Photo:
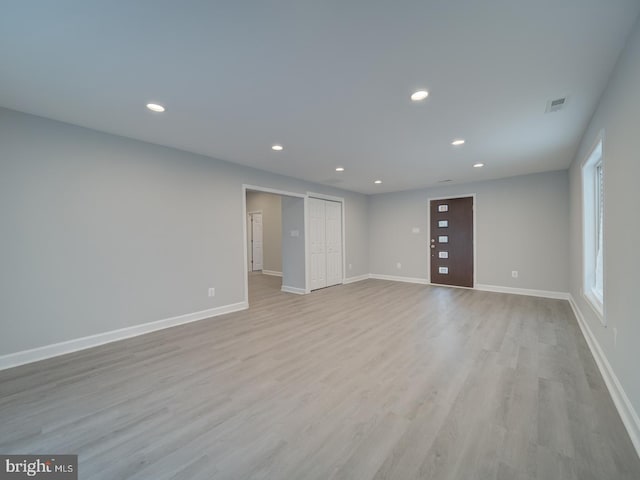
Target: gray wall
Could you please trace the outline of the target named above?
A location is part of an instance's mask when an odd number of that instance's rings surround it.
[[[428,253],[427,224],[428,199],[433,198],[476,193],[477,284],[564,292],[568,292],[568,178],[566,170],[446,187],[376,195],[370,198],[370,257],[371,273],[424,279],[428,279],[427,258]],[[519,270],[519,279],[511,278],[511,270]],[[421,229],[419,234],[412,233],[413,226]],[[398,269],[396,263],[401,263],[402,268]]]
[[[638,195],[638,182],[640,178],[640,158],[638,143],[640,120],[640,25],[636,25],[625,50],[622,54],[581,143],[578,153],[570,168],[571,214],[570,240],[572,245],[570,264],[570,291],[580,310],[637,413],[640,414],[640,375],[638,371],[638,343],[640,339],[640,305],[638,301],[638,273],[640,269],[640,203]],[[581,165],[587,158],[599,134],[604,129],[603,147],[605,194],[604,233],[604,299],[607,327],[603,326],[582,295],[582,210]],[[614,329],[617,329],[617,344],[614,343]]]
[[[261,211],[263,216],[263,270],[268,270],[274,272],[282,272],[282,208],[280,195],[276,195],[263,192],[247,191],[247,212]],[[249,250],[252,247],[248,245]]]
[[[283,262],[282,266],[283,270],[282,285],[288,287],[305,290],[305,279],[306,266],[305,263],[305,248],[304,199],[293,197],[282,197],[282,240]]]
[[[0,258],[0,355],[244,301],[244,260],[242,183],[301,193],[314,191],[346,198],[346,257],[356,275],[368,273],[367,215],[368,205],[366,196],[317,185],[176,150],[90,130],[0,108],[0,223],[2,227]],[[207,288],[216,287],[216,297],[208,298]]]

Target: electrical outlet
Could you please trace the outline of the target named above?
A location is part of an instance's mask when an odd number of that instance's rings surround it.
[[[215,288],[212,287],[208,289],[208,297],[214,297],[215,295]]]
[[[511,272],[512,278],[518,278],[518,271],[513,271]]]
[[[348,266],[348,269],[351,270],[352,270],[352,266],[351,262]]]
[[[402,265],[399,261],[396,265],[397,269],[401,269],[402,267]]]
[[[420,232],[420,228],[418,227],[413,227],[412,229],[412,233],[415,234],[419,234]]]

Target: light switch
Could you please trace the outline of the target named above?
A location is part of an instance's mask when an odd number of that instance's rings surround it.
[[[415,234],[419,234],[420,232],[420,228],[418,227],[413,227],[412,229],[412,233]]]
[[[291,230],[290,232],[290,236],[293,237],[299,237],[299,231],[297,230]]]

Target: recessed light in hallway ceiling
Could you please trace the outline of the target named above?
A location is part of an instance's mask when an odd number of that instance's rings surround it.
[[[411,95],[411,100],[415,102],[421,101],[427,98],[429,94],[429,92],[425,90],[418,90]]]
[[[159,104],[153,103],[149,103],[145,105],[148,109],[154,112],[159,113],[165,112],[165,107]]]

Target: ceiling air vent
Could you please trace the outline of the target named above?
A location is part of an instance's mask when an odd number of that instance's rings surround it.
[[[562,109],[566,105],[567,101],[567,97],[556,98],[558,99],[548,100],[545,112],[545,113],[549,113],[556,112]]]

